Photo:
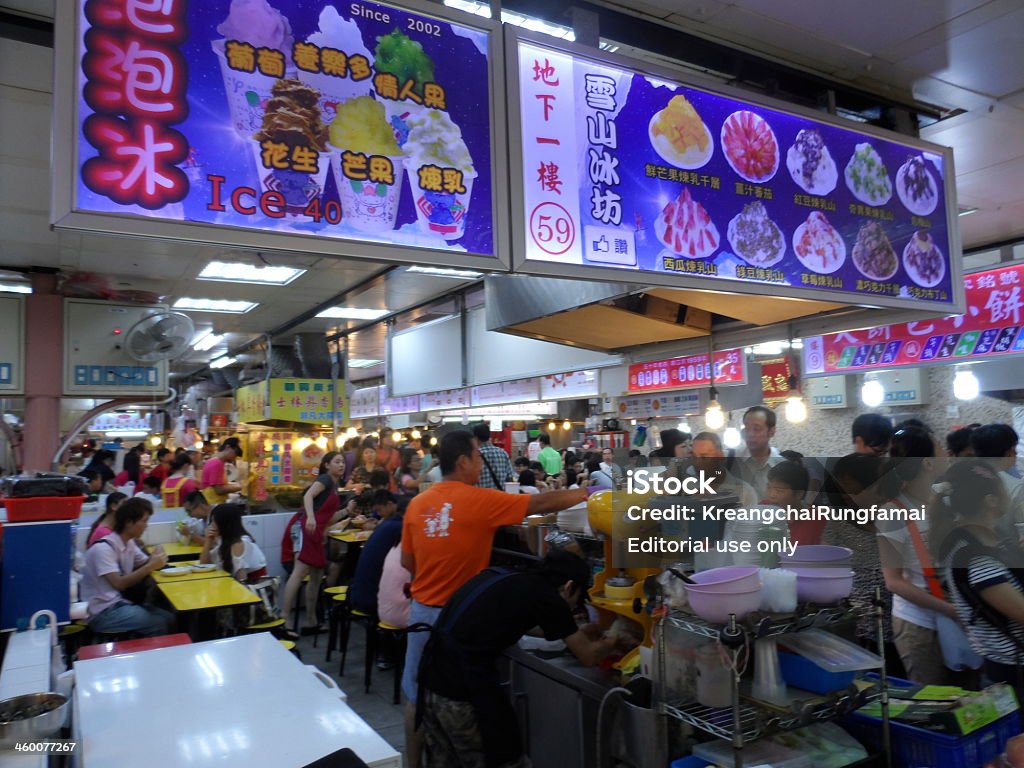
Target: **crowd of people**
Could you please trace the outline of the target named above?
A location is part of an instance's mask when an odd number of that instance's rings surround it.
[[[515,459],[493,442],[487,424],[450,432],[427,448],[397,444],[388,433],[349,441],[340,451],[326,454],[282,540],[282,559],[289,576],[283,590],[282,613],[289,616],[306,584],[304,634],[320,631],[316,608],[321,584],[347,580],[352,608],[410,631],[402,688],[407,700],[408,763],[415,768],[426,753],[437,763],[469,755],[514,765],[521,758],[514,726],[492,671],[495,657],[518,636],[536,627],[550,640],[561,639],[583,663],[597,663],[616,647],[577,613],[589,582],[587,564],[573,553],[554,551],[535,572],[513,574],[489,567],[492,537],[498,528],[577,505],[597,490],[624,488],[629,471],[660,465],[665,472],[714,474],[713,488],[745,507],[924,508],[924,519],[907,524],[884,519],[791,521],[784,534],[797,544],[830,543],[853,550],[854,601],[869,607],[881,593],[885,615],[884,637],[900,664],[892,671],[920,683],[977,685],[984,681],[1006,681],[1024,692],[1020,677],[1024,658],[1024,484],[1016,465],[1017,433],[1006,424],[969,425],[939,440],[926,424],[912,419],[895,425],[885,416],[865,413],[852,423],[849,454],[834,458],[808,457],[775,447],[776,413],[759,405],[744,412],[741,448],[727,451],[716,433],[663,430],[660,447],[645,457],[638,451],[555,450],[544,431]],[[116,478],[101,450],[82,474],[113,483],[159,481],[159,495],[166,505],[182,505],[189,516],[180,532],[202,548],[201,561],[216,563],[245,583],[266,575],[266,561],[242,524],[243,507],[225,502],[240,487],[230,479],[229,466],[243,454],[237,438],[230,438],[198,471],[189,453],[157,452],[155,469],[145,478],[134,461]],[[167,612],[128,598],[131,588],[167,561],[159,546],[146,553],[138,543],[152,508],[145,498],[112,493],[88,538],[86,591],[91,625],[158,633],[166,628]],[[357,560],[335,551],[329,531],[371,531]],[[877,624],[868,612],[856,627],[856,637],[870,646],[878,641]]]

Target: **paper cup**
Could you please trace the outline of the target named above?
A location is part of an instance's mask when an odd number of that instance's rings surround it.
[[[390,156],[394,171],[394,184],[388,185],[365,181],[353,181],[342,174],[342,150],[333,150],[331,164],[341,204],[344,223],[359,231],[373,233],[394,230],[398,211],[402,178],[404,171],[404,156]]]
[[[250,73],[229,68],[224,51],[225,40],[211,41],[211,46],[219,62],[230,111],[232,125],[237,132],[246,138],[251,138],[261,127],[266,102],[271,98],[271,90],[278,78],[266,76],[257,71]],[[293,76],[293,72],[286,69],[285,77]]]
[[[273,191],[281,193],[285,200],[286,212],[291,215],[302,215],[310,203],[322,195],[325,187],[331,155],[327,152],[319,153],[317,165],[318,169],[315,174],[306,173],[289,169],[266,168],[263,163],[263,151],[260,142],[253,141],[251,145],[258,181],[259,191]]]
[[[433,192],[422,190],[419,185],[419,169],[427,163],[413,159],[407,161],[408,169],[407,175],[416,210],[419,225],[424,232],[440,236],[446,240],[457,240],[464,235],[474,180],[477,174],[473,171],[463,173],[464,193]]]

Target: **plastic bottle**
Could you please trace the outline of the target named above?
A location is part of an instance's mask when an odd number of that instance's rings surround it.
[[[758,544],[760,555],[760,563],[761,567],[770,568],[774,568],[778,567],[779,561],[779,553],[781,545],[785,538],[785,533],[781,528],[774,525],[762,526],[758,534]],[[761,551],[762,546],[765,551]]]

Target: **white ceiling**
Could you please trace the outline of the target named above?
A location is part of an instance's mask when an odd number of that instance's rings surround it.
[[[959,206],[979,208],[977,212],[959,219],[964,248],[972,248],[1024,235],[1024,2],[1020,0],[864,0],[857,2],[818,0],[594,0],[599,4],[639,15],[840,80],[890,98],[912,99],[950,110],[964,109],[967,113],[935,124],[922,131],[922,138],[954,148]],[[614,30],[602,30],[604,36],[614,40]]]
[[[857,4],[819,0],[597,0],[603,4],[835,78],[891,98],[914,100],[965,113],[926,128],[924,138],[954,147],[960,205],[980,209],[959,220],[965,249],[1024,235],[1024,0],[866,0]],[[198,325],[230,334],[223,346],[183,361],[186,371],[266,331],[282,325],[378,273],[384,265],[353,259],[326,259],[315,256],[262,254],[269,263],[305,267],[309,272],[286,287],[266,287],[195,280],[203,265],[215,257],[257,262],[258,254],[182,244],[50,231],[48,224],[50,105],[52,98],[52,50],[0,39],[0,268],[53,267],[68,273],[79,271],[107,276],[113,288],[150,291],[171,300],[181,297],[254,300],[260,306],[245,315],[192,313]],[[400,310],[420,304],[460,285],[457,281],[394,272],[347,299],[348,306]],[[379,326],[356,334],[350,341],[351,357],[384,359],[384,330]],[[0,8],[52,19],[54,0],[0,0]],[[356,324],[314,318],[292,330],[334,332]],[[359,379],[383,375],[379,367],[355,373]]]

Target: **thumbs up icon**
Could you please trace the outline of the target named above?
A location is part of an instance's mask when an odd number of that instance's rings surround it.
[[[602,235],[599,240],[593,241],[593,250],[596,252],[602,252],[606,253],[610,251],[610,246],[606,236]]]

